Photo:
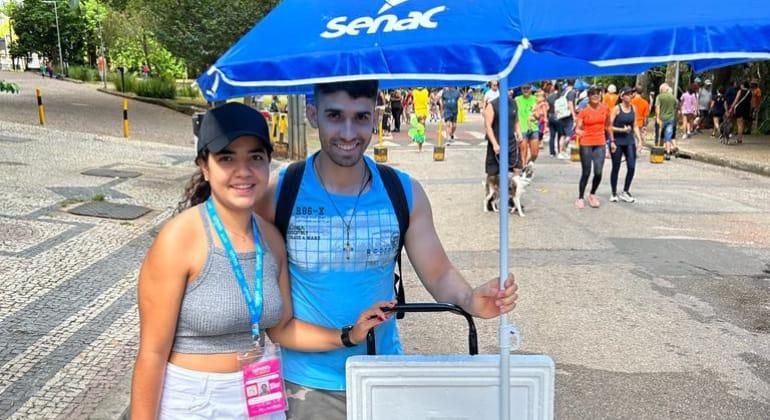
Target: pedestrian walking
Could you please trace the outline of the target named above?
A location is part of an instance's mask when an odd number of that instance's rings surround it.
[[[637,146],[637,154],[641,152],[642,148],[647,137],[647,125],[650,112],[650,104],[644,97],[642,94],[642,86],[638,86],[634,91],[631,103],[634,109],[636,120],[636,124],[639,129],[640,135],[640,140]]]
[[[575,79],[568,79],[566,83],[566,87],[560,96],[556,99],[554,104],[555,112],[561,126],[560,133],[561,137],[559,141],[559,153],[557,157],[560,159],[569,159],[568,144],[575,132],[575,120],[577,116],[576,105],[577,93],[574,87],[575,83]]]
[[[461,95],[458,89],[450,86],[444,89],[440,97],[439,104],[440,111],[446,124],[445,128],[447,137],[447,144],[451,144],[454,140],[457,126],[458,110],[458,103]]]
[[[686,139],[693,135],[695,128],[695,120],[698,110],[698,98],[697,96],[698,88],[697,84],[692,83],[680,97],[680,110],[682,117],[684,132],[682,135],[682,139]]]
[[[395,89],[391,91],[390,98],[390,107],[393,121],[394,125],[393,132],[400,132],[401,124],[401,120],[403,112],[403,98],[399,89]]]
[[[731,115],[733,115],[736,121],[737,133],[737,140],[738,144],[742,144],[745,128],[747,127],[747,123],[751,117],[751,105],[750,101],[751,93],[749,83],[744,81],[740,86],[730,110]]]
[[[515,98],[518,114],[522,137],[519,144],[522,167],[527,167],[530,163],[536,161],[539,151],[539,126],[535,112],[535,107],[537,103],[537,98],[532,93],[531,85],[522,85],[521,90],[522,94]]]
[[[549,138],[549,153],[551,157],[556,157],[559,150],[558,144],[561,137],[564,136],[563,129],[556,114],[555,103],[560,95],[559,88],[555,83],[552,83],[543,88],[546,94],[546,99],[549,107],[547,115]]]
[[[637,157],[636,143],[642,141],[632,101],[635,92],[634,88],[626,87],[621,90],[620,96],[621,102],[616,107],[612,108],[610,117],[612,124],[613,139],[610,144],[612,168],[610,181],[611,185],[611,193],[610,202],[616,202],[620,200],[629,203],[635,202],[635,197],[629,192],[634,176]],[[623,190],[618,196],[617,189],[618,180],[623,158],[626,163],[626,174]]]
[[[258,402],[247,402],[244,380],[256,365],[267,370],[264,379],[277,402],[285,399],[279,353],[272,343],[300,351],[328,351],[363,342],[369,329],[385,323],[390,317],[379,308],[394,306],[390,300],[374,301],[358,312],[355,323],[348,331],[329,326],[323,327],[294,317],[284,243],[276,228],[252,212],[259,201],[266,199],[272,150],[266,120],[257,110],[239,103],[230,103],[207,111],[201,124],[196,159],[198,170],[189,184],[177,215],[164,225],[147,254],[139,274],[138,297],[140,320],[140,343],[134,371],[131,398],[132,418],[144,419],[233,418],[286,419],[280,404],[273,413]],[[256,352],[279,362],[261,359],[251,362]]]
[[[600,207],[600,200],[595,194],[601,182],[605,155],[606,139],[609,138],[612,153],[615,151],[614,138],[610,116],[610,112],[606,105],[601,102],[601,92],[598,87],[590,87],[587,93],[589,100],[588,106],[581,111],[576,120],[577,124],[576,133],[579,137],[580,141],[581,177],[579,182],[578,197],[574,206],[579,209],[585,209],[585,201],[584,197],[590,175],[593,168],[593,177],[588,202],[589,206],[596,208]]]
[[[421,152],[424,143],[426,139],[425,116],[417,117],[417,115],[413,115],[408,134],[412,142],[416,144],[419,152]]]
[[[712,98],[709,109],[713,122],[713,127],[711,136],[716,138],[721,137],[720,128],[722,125],[724,118],[729,118],[726,115],[726,106],[725,89],[720,87]],[[724,140],[729,140],[729,133],[727,133],[728,138]]]
[[[430,93],[428,89],[424,87],[420,87],[413,91],[414,113],[418,118],[427,118],[428,114],[429,99]],[[410,123],[412,120],[410,117]]]
[[[676,123],[676,99],[671,92],[671,89],[668,84],[664,83],[660,85],[659,94],[655,100],[656,123],[660,129],[660,136],[663,140],[665,149],[665,159],[670,160],[671,153],[678,153],[678,147],[674,138],[674,127]]]
[[[698,116],[696,120],[696,130],[700,133],[702,129],[707,127],[711,122],[709,118],[709,111],[712,98],[712,83],[710,79],[706,79],[703,86],[699,90],[697,95],[698,97]]]

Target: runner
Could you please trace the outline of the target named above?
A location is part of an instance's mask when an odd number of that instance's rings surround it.
[[[589,105],[581,111],[577,118],[576,134],[580,137],[580,154],[582,171],[579,186],[579,196],[575,203],[576,208],[581,209],[585,208],[584,196],[590,174],[593,166],[593,176],[592,185],[588,199],[589,206],[597,209],[600,205],[600,199],[595,195],[602,178],[602,173],[605,156],[605,141],[607,136],[609,137],[611,150],[614,154],[616,148],[612,129],[609,110],[601,101],[601,93],[598,87],[590,87],[588,91]]]
[[[458,110],[458,101],[460,98],[460,92],[454,87],[446,87],[440,97],[439,106],[445,122],[446,123],[447,145],[451,144],[454,140],[457,126]]]
[[[131,417],[143,419],[248,418],[239,353],[256,350],[255,339],[266,333],[272,341],[299,351],[329,351],[343,347],[345,343],[362,343],[369,329],[389,319],[379,306],[393,306],[393,301],[370,302],[370,308],[361,311],[354,326],[346,331],[335,327],[325,328],[294,318],[284,243],[276,229],[252,212],[252,208],[266,197],[272,148],[267,123],[258,111],[240,103],[229,103],[207,111],[201,124],[196,160],[199,170],[192,178],[176,215],[162,228],[146,256],[139,275],[138,300],[140,319],[140,343],[134,371],[131,396]],[[263,419],[285,419],[283,410],[257,417]],[[279,378],[273,391],[283,398]]]
[[[627,87],[622,89],[620,94],[621,102],[618,106],[612,108],[610,117],[612,122],[612,130],[614,134],[614,141],[610,147],[612,152],[611,157],[612,162],[611,179],[611,193],[610,202],[618,202],[618,198],[626,203],[633,203],[635,199],[630,192],[630,187],[634,176],[637,156],[636,141],[641,143],[642,139],[639,129],[632,101],[635,92],[633,88]],[[618,197],[617,186],[620,169],[623,157],[625,158],[627,170],[623,190]]]
[[[392,299],[395,261],[399,253],[399,224],[396,212],[408,206],[408,226],[404,238],[407,254],[422,283],[437,301],[457,304],[474,316],[488,318],[512,311],[516,300],[516,287],[512,277],[507,281],[505,291],[500,291],[495,278],[473,289],[450,262],[436,233],[429,200],[421,185],[406,174],[391,168],[380,169],[371,158],[364,155],[371,140],[372,117],[378,83],[373,80],[316,85],[315,90],[315,105],[307,105],[307,119],[318,130],[321,150],[301,163],[284,170],[270,182],[268,196],[273,202],[265,202],[259,213],[271,221],[278,215],[279,230],[287,236],[288,265],[292,278],[292,300],[297,318],[331,328],[349,325],[362,310],[377,301]],[[289,399],[289,417],[296,420],[315,419],[346,419],[345,381],[345,362],[349,356],[365,354],[365,346],[357,346],[323,352],[284,351],[284,367]],[[391,318],[376,330],[377,354],[400,354],[402,350],[395,321]],[[402,189],[403,205],[394,205],[385,183],[392,188]],[[293,206],[285,198],[292,193],[297,195]]]
[[[537,100],[531,93],[531,85],[522,85],[521,90],[522,94],[516,97],[515,100],[517,107],[520,128],[522,136],[519,142],[520,156],[522,167],[526,167],[530,162],[535,160],[539,149],[538,133],[539,129],[537,122],[533,113]]]
[[[674,127],[676,123],[676,100],[671,91],[671,89],[667,83],[663,83],[660,87],[659,94],[656,98],[655,102],[656,122],[660,130],[660,138],[663,138],[665,149],[665,160],[669,160],[672,153],[679,152],[674,137]]]
[[[650,107],[649,103],[642,94],[642,86],[638,86],[634,91],[631,103],[634,108],[636,119],[636,124],[639,129],[640,135],[640,140],[637,146],[637,154],[641,152],[645,141],[647,137],[647,132],[648,118],[650,111]]]

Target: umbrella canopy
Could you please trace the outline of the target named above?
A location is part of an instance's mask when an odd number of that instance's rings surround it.
[[[262,93],[307,93],[316,82],[380,78],[383,87],[411,86],[466,85],[507,77],[512,86],[536,80],[586,75],[617,74],[636,74],[654,65],[674,61],[690,61],[700,70],[747,60],[770,59],[770,9],[764,0],[704,0],[697,3],[650,0],[643,5],[613,0],[593,0],[590,5],[562,0],[501,0],[493,2],[477,0],[403,0],[312,2],[297,0],[285,0],[218,60],[197,82],[208,100],[216,100]]]

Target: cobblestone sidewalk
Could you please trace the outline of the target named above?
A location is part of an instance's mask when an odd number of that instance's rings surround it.
[[[139,265],[151,241],[155,228],[170,215],[186,181],[194,169],[192,148],[57,131],[10,123],[0,122],[0,280],[0,332],[0,418],[87,418],[120,377],[130,374],[137,346],[138,320],[135,285]],[[93,201],[143,206],[152,210],[147,215],[132,221],[76,216],[66,211],[84,202]],[[114,178],[84,175],[85,170],[105,169],[139,172],[136,178]]]

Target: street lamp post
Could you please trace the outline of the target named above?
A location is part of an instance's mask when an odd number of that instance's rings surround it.
[[[52,4],[54,5],[57,34],[58,43],[58,47],[60,63],[60,70],[63,71],[64,69],[63,57],[61,43],[60,31],[58,17],[58,9],[56,1],[46,1],[44,0],[43,3]]]

